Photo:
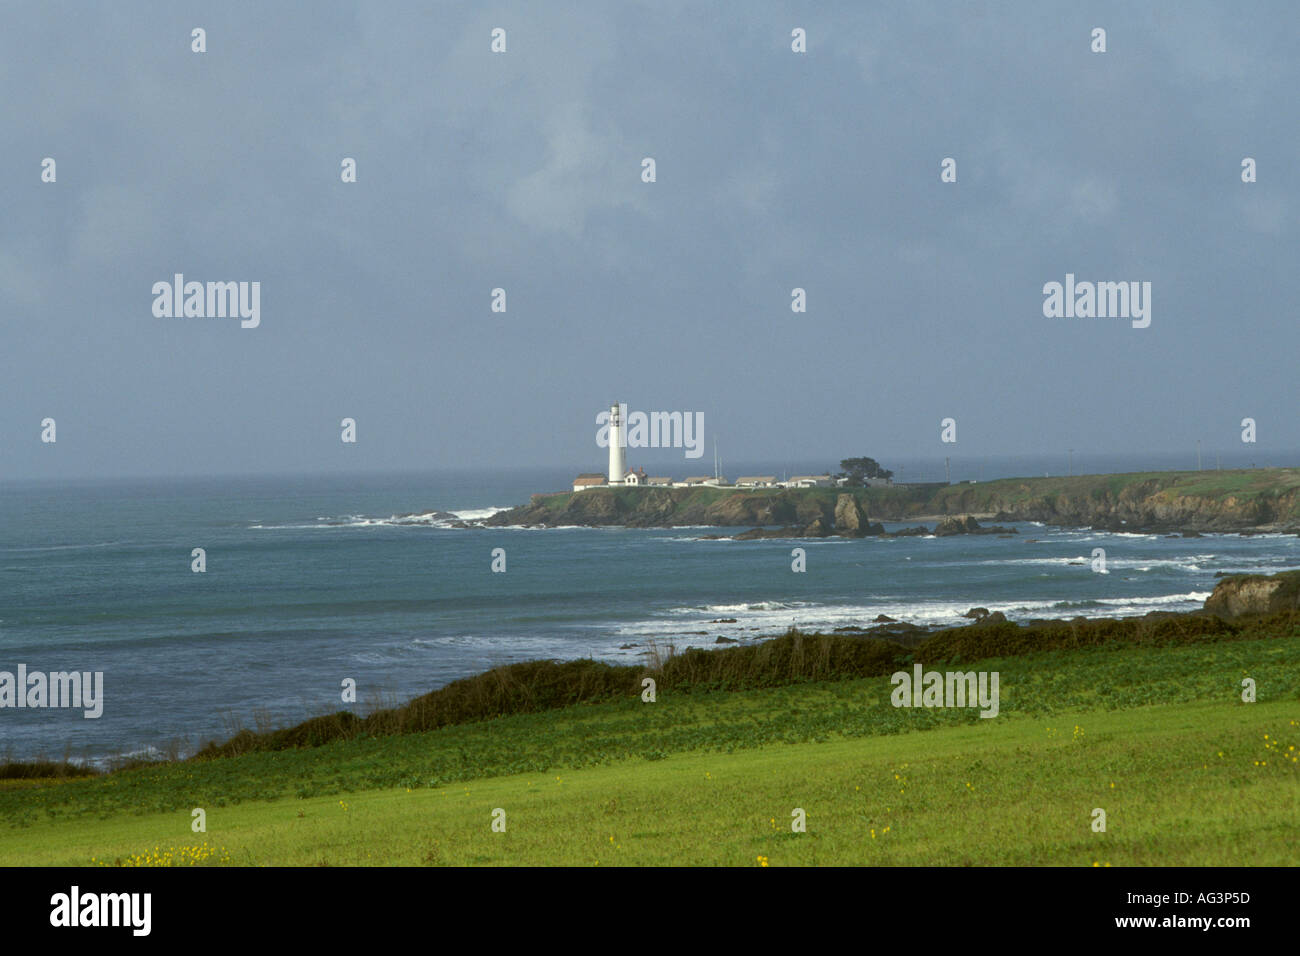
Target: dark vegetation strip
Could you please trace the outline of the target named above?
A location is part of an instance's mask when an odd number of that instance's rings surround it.
[[[0,780],[17,780],[82,777],[93,776],[96,772],[93,768],[68,762],[37,761],[33,762],[10,762],[0,765]]]

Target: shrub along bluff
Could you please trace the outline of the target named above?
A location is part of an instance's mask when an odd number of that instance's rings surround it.
[[[584,491],[534,495],[530,503],[463,526],[592,526],[667,527],[699,525],[755,528],[747,536],[861,536],[885,533],[880,521],[909,521],[931,516],[989,515],[996,521],[1037,521],[1052,525],[1113,531],[1184,532],[1300,531],[1300,468],[1269,468],[1247,470],[1137,473],[1047,478],[1015,478],[935,487],[898,485],[860,488],[741,489],[717,488],[591,488]],[[1007,532],[1003,529],[984,529],[965,516],[958,522],[941,522],[937,533]]]

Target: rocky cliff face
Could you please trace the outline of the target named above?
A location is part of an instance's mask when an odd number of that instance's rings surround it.
[[[835,527],[837,504],[834,498],[820,489],[786,490],[774,493],[756,493],[679,488],[663,489],[616,489],[597,487],[567,496],[539,497],[528,505],[494,515],[483,523],[490,526],[521,525],[555,526],[570,525],[622,525],[632,527],[661,527],[691,525],[738,526],[767,526],[778,525],[811,526],[818,522],[827,529]]]
[[[1291,609],[1300,609],[1300,571],[1292,571],[1270,576],[1256,575],[1243,575],[1223,578],[1204,604],[1205,611],[1224,617],[1236,617],[1253,614],[1268,614]]]
[[[1006,479],[978,485],[962,485],[939,489],[932,501],[935,513],[992,512],[1001,520],[1033,520],[1055,525],[1096,527],[1108,530],[1155,530],[1236,531],[1265,525],[1300,526],[1300,469],[1259,469],[1223,472],[1177,472],[1141,475],[1095,475],[1072,478]]]
[[[1191,531],[1237,531],[1268,525],[1300,531],[1300,469],[1261,469],[1248,471],[1079,476],[1072,478],[1014,479],[930,488],[889,487],[847,490],[822,488],[767,491],[680,488],[632,489],[594,488],[577,493],[535,497],[533,503],[495,515],[485,525],[623,525],[642,528],[693,525],[805,528],[815,526],[833,533],[859,534],[870,517],[877,521],[909,520],[924,515],[995,514],[1000,521],[1038,521],[1054,525],[1095,527],[1110,530]]]

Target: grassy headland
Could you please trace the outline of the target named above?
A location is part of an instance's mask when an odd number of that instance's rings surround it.
[[[834,529],[841,500],[847,494],[871,521],[903,521],[929,515],[990,514],[1003,521],[1039,521],[1055,525],[1158,530],[1232,531],[1271,527],[1300,530],[1300,468],[1267,468],[1245,470],[1137,473],[1048,478],[1011,478],[971,484],[858,488],[752,489],[698,488],[592,488],[584,491],[535,496],[532,502],[485,519],[487,526],[624,525],[634,527],[663,527],[689,525],[738,526],[807,526],[818,520]]]

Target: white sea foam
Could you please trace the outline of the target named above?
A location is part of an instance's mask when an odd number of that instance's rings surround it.
[[[815,606],[806,602],[795,601],[791,602],[762,601],[751,603],[720,604],[688,607],[669,608],[665,613],[677,615],[720,614],[733,614],[742,612],[791,610]]]
[[[800,602],[722,603],[704,606],[668,608],[654,616],[633,622],[610,625],[618,638],[634,639],[691,640],[698,644],[712,644],[718,635],[730,637],[771,637],[793,626],[803,629],[828,631],[838,627],[871,625],[878,614],[921,626],[956,626],[971,623],[964,615],[973,602],[917,601],[885,596],[869,603],[822,605]],[[1191,591],[1173,594],[1085,600],[982,601],[978,603],[992,612],[1001,612],[1011,620],[1076,616],[1071,611],[1094,617],[1115,617],[1139,615],[1153,610],[1193,610],[1202,606],[1210,591]],[[735,618],[735,623],[715,621],[720,616]]]
[[[1262,563],[1222,566],[1214,569],[1226,575],[1239,574],[1262,574],[1269,575],[1283,573],[1287,571],[1300,569],[1290,564],[1276,565]]]
[[[272,524],[252,524],[248,528],[259,530],[323,530],[386,527],[450,528],[455,521],[481,520],[508,509],[499,507],[486,508],[437,511],[380,517],[355,514],[336,516],[317,516],[315,523]]]
[[[1130,569],[1149,571],[1155,568],[1164,568],[1197,572],[1203,570],[1201,564],[1211,562],[1218,557],[1214,554],[1189,555],[1173,558],[1125,558],[1108,554],[1106,563],[1109,568]],[[1029,558],[983,559],[972,561],[930,562],[931,567],[964,567],[972,565],[989,566],[1091,566],[1092,558],[1088,553],[1072,556],[1039,557]]]
[[[1195,591],[1182,594],[1142,597],[1098,599],[1099,603],[1118,607],[1152,607],[1152,609],[1162,609],[1165,605],[1188,604],[1201,604],[1213,593],[1209,591]]]
[[[536,531],[566,531],[583,530],[590,531],[599,529],[588,526],[579,525],[559,526],[545,526],[506,525],[508,526],[500,526],[495,530]]]
[[[87,550],[114,546],[124,543],[119,541],[109,542],[44,546],[11,548],[0,548],[0,554],[12,554],[74,550]]]
[[[460,520],[482,520],[504,511],[511,510],[507,507],[492,507],[488,508],[468,509],[465,510],[457,509],[449,509],[451,513],[455,514]]]

